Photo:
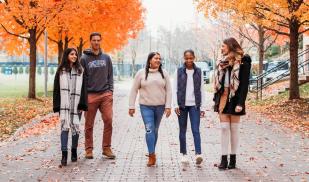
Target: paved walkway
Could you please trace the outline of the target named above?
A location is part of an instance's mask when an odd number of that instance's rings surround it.
[[[174,114],[172,118],[163,119],[160,129],[157,151],[158,161],[157,166],[150,168],[146,167],[147,159],[145,155],[147,151],[144,136],[144,129],[139,112],[134,119],[127,116],[128,92],[128,86],[116,85],[115,106],[113,145],[114,152],[117,156],[117,160],[109,160],[102,158],[100,148],[103,124],[98,116],[96,122],[94,160],[84,160],[84,137],[81,135],[80,145],[78,149],[79,159],[77,163],[69,163],[67,167],[59,168],[61,155],[59,143],[59,129],[57,128],[41,136],[36,136],[0,145],[0,181],[101,181],[216,181],[309,181],[309,141],[275,124],[263,120],[257,115],[250,113],[242,119],[241,129],[240,154],[238,158],[238,169],[234,170],[220,171],[215,167],[220,157],[220,133],[217,115],[211,111],[211,94],[207,95],[209,107],[206,113],[207,117],[202,119],[201,126],[202,151],[205,158],[203,165],[197,167],[194,163],[194,151],[192,135],[189,129],[188,134],[188,147],[191,158],[190,165],[186,167],[182,166],[179,160],[178,124]]]

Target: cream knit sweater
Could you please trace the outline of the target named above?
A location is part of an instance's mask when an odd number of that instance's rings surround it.
[[[135,103],[138,92],[139,92],[139,104],[150,106],[154,106],[165,105],[165,108],[171,108],[172,92],[172,90],[170,80],[168,73],[164,70],[163,71],[164,76],[165,78],[163,79],[158,69],[149,69],[149,72],[147,80],[145,80],[145,69],[140,69],[137,73],[134,79],[134,82],[130,93],[129,102],[129,108],[131,109],[135,109]]]

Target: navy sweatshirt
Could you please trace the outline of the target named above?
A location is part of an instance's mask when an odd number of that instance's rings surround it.
[[[87,49],[83,51],[83,55],[81,57],[81,63],[84,68],[84,76],[86,77],[87,87],[88,93],[99,93],[109,91],[113,91],[113,68],[111,58],[107,54],[103,54],[101,50],[98,55],[94,54],[91,49]]]

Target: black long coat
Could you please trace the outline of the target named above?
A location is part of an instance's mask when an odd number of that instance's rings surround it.
[[[60,88],[60,78],[59,71],[57,71],[55,77],[54,81],[53,98],[53,111],[56,112],[60,112],[61,99]],[[86,83],[86,79],[84,75],[83,77],[83,81],[81,91],[80,100],[78,106],[78,110],[88,111],[88,97]]]
[[[239,82],[240,80],[239,86],[235,94],[230,100],[228,98],[225,108],[224,108],[222,113],[224,114],[241,115],[245,115],[246,113],[245,104],[246,98],[248,93],[249,81],[251,66],[251,59],[249,55],[245,55],[242,59],[239,72]],[[214,103],[215,101],[214,110],[216,112],[218,112],[219,108],[220,98],[222,94],[224,91],[224,86],[223,84],[221,88],[214,96]],[[242,111],[237,113],[235,110],[236,106],[242,106],[243,110]],[[224,76],[222,79],[225,80]],[[224,82],[221,83],[224,84]]]

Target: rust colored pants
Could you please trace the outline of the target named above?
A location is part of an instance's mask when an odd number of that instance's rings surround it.
[[[106,92],[102,93],[92,93],[88,94],[88,110],[85,114],[85,150],[93,150],[93,133],[94,123],[96,115],[98,108],[101,113],[101,116],[104,123],[104,127],[102,145],[102,150],[106,147],[110,147],[111,145],[112,132],[113,126],[112,127],[113,109],[113,93],[111,92]]]

